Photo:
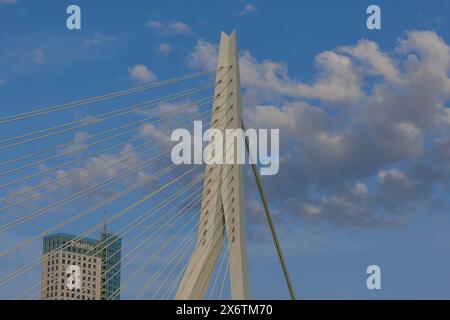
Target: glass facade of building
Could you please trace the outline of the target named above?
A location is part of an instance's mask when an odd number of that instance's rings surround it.
[[[92,256],[96,256],[99,254],[96,248],[95,248],[99,241],[97,240],[87,238],[83,238],[78,240],[72,244],[63,249],[64,252],[67,252],[81,254],[87,254]],[[44,237],[43,246],[43,254],[45,254],[58,250],[63,246],[69,242],[76,238],[77,236],[63,233],[58,233],[48,236]]]
[[[121,239],[109,233],[102,233],[100,241],[103,243],[100,250],[102,262],[102,286],[101,295],[104,300],[120,300],[120,286],[121,254]]]
[[[76,240],[65,247],[63,247],[78,236],[63,233],[59,233],[45,237],[43,241],[43,255],[49,258],[56,256],[60,253],[69,254],[77,257],[76,263],[87,257],[95,257],[101,271],[97,288],[100,287],[98,298],[102,300],[112,299],[115,300],[120,300],[121,258],[121,238],[117,237],[110,233],[103,232],[99,240],[84,238]],[[56,273],[47,266],[43,267],[43,279],[46,279],[45,284],[50,277],[52,283],[61,283],[65,281],[65,273]],[[54,292],[49,292],[48,286],[42,290],[42,297],[60,297],[61,295]],[[69,267],[67,265],[62,265],[61,269]],[[55,279],[55,274],[60,277],[62,279]],[[95,287],[94,283],[90,284],[85,285]],[[83,298],[82,294],[74,297]],[[89,277],[85,280],[90,280],[94,278]],[[81,267],[85,266],[82,262]]]

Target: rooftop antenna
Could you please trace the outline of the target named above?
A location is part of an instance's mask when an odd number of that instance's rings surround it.
[[[107,210],[104,211],[103,222],[103,233],[106,234],[107,232],[107,225],[108,215]]]

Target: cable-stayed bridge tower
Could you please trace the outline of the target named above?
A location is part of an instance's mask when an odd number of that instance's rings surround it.
[[[243,165],[233,160],[234,164],[214,164],[206,165],[204,182],[199,231],[196,247],[180,284],[176,295],[176,299],[202,299],[205,293],[225,237],[228,241],[231,295],[233,299],[248,299],[247,259],[245,233],[245,219],[243,201]],[[222,32],[221,36],[217,68],[216,85],[214,95],[213,111],[211,121],[211,128],[220,130],[226,139],[225,129],[241,129],[242,107],[240,92],[239,67],[235,32],[229,35]],[[220,121],[219,114],[223,117],[225,121]],[[228,149],[224,145],[224,155]]]

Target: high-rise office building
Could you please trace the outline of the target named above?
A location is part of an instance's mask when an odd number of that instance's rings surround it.
[[[44,238],[43,243],[43,258],[41,292],[41,299],[46,300],[93,300],[120,299],[120,280],[121,242],[120,238],[104,231],[99,240],[84,238],[72,242],[77,236],[61,233],[51,235]]]
[[[121,256],[121,239],[109,233],[105,232],[101,234],[101,241],[103,244],[103,248],[101,251],[101,270],[102,274],[101,281],[102,285],[101,294],[101,299],[105,299],[120,300],[120,294]]]

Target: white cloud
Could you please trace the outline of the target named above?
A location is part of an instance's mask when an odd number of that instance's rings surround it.
[[[85,132],[79,132],[75,133],[74,138],[71,144],[65,147],[63,151],[65,153],[70,153],[79,154],[87,150],[88,148],[88,144],[86,140],[90,137],[89,133]]]
[[[381,184],[387,183],[390,180],[404,181],[407,182],[408,180],[407,175],[406,177],[405,173],[398,169],[392,169],[388,170],[383,170],[378,173],[378,177]]]
[[[450,112],[448,107],[450,100],[450,46],[433,31],[408,31],[390,51],[382,50],[377,43],[366,40],[321,52],[315,58],[317,72],[311,79],[297,80],[289,73],[286,63],[267,59],[258,61],[249,51],[240,51],[239,56],[245,119],[250,127],[280,128],[280,174],[274,177],[267,190],[283,212],[296,212],[312,219],[322,219],[335,224],[373,226],[399,225],[406,222],[407,213],[419,210],[431,214],[444,203],[433,190],[437,183],[449,184],[450,178],[448,167],[449,152]],[[199,39],[188,59],[189,67],[203,69],[216,67],[218,46]]]
[[[18,2],[20,0],[0,0],[0,4],[13,4]]]
[[[163,23],[157,20],[150,20],[144,25],[148,28],[158,31],[161,35],[172,34],[185,34],[189,33],[191,29],[190,26],[182,22],[178,21],[173,21],[165,23]]]
[[[386,153],[394,156],[399,159],[406,158],[413,158],[420,155],[422,151],[423,137],[423,132],[412,123],[406,122],[401,122],[395,123],[387,123],[381,127],[375,126],[379,130],[383,129],[384,132],[373,133],[374,141],[381,150]],[[371,124],[369,123],[365,125],[371,126]]]
[[[162,26],[161,22],[155,20],[151,20],[146,23],[146,27],[156,29],[162,28]]]
[[[435,33],[431,31],[409,31],[404,38],[400,39],[396,51],[399,53],[407,55],[408,59],[405,63],[406,71],[406,75],[410,81],[420,80],[427,76],[433,84],[436,90],[442,91],[449,96],[450,92],[450,80],[449,76],[450,68],[450,46],[440,37]]]
[[[141,64],[139,64],[128,68],[128,70],[130,75],[132,79],[138,82],[143,83],[155,81],[157,78],[155,74],[146,66]]]
[[[140,135],[148,139],[149,137],[157,139],[157,140],[170,142],[170,129],[169,132],[163,132],[165,131],[159,129],[154,125],[150,123],[145,123],[147,124],[142,125],[139,130],[139,135]]]
[[[101,121],[101,118],[96,116],[91,115],[87,115],[82,119],[81,119],[83,124],[90,125]]]
[[[133,147],[129,145],[125,145],[122,149],[110,154],[104,153],[89,157],[88,159],[78,166],[68,169],[60,169],[45,175],[39,182],[39,184],[58,179],[58,180],[38,189],[30,190],[35,185],[23,185],[16,189],[12,190],[10,194],[14,194],[22,191],[31,190],[18,198],[11,199],[11,203],[24,198],[34,198],[30,201],[27,201],[24,205],[28,208],[38,205],[42,207],[42,203],[52,203],[59,199],[69,198],[75,195],[85,191],[104,182],[108,179],[112,179],[117,178],[119,174],[126,172],[132,168],[136,168],[143,164],[143,160]],[[104,187],[100,188],[83,196],[79,201],[93,205],[102,201],[114,194],[119,190],[132,186],[145,174],[143,169],[126,176],[118,177],[116,186]],[[77,133],[75,136],[81,137],[85,133]],[[49,169],[46,167],[41,167],[40,170]],[[76,154],[72,154],[73,158],[77,159]],[[66,210],[71,210],[69,206]]]
[[[256,11],[257,9],[255,5],[251,4],[246,4],[244,8],[236,15],[239,16],[243,16],[248,15]]]
[[[101,34],[99,31],[94,31],[94,32],[91,38],[85,40],[84,43],[85,46],[95,46],[102,42],[115,40],[116,39],[115,37]]]
[[[197,43],[192,51],[189,56],[188,63],[189,67],[193,68],[204,69],[212,69],[216,68],[217,62],[218,50],[218,46],[210,43],[202,39],[200,39]]]
[[[156,51],[164,56],[168,56],[172,50],[172,48],[171,44],[167,42],[162,42],[164,43],[160,43]]]
[[[423,181],[421,182],[409,176],[404,172],[398,169],[381,170],[378,175],[379,187],[378,198],[377,198],[379,205],[395,213],[401,211],[398,209],[407,207],[411,202],[418,202],[428,197],[431,193],[431,188],[428,183]]]
[[[169,30],[173,31],[173,32],[178,34],[187,33],[190,31],[190,27],[186,24],[178,21],[176,21],[168,24],[168,26]]]
[[[355,195],[360,196],[364,196],[368,195],[368,190],[367,186],[363,183],[361,182],[357,182],[354,187],[352,191]]]
[[[320,214],[321,213],[321,209],[317,206],[316,206],[309,204],[303,204],[303,209],[307,216],[316,216]]]
[[[45,59],[45,55],[44,51],[40,48],[36,48],[38,49],[33,50],[31,54],[32,60],[37,64],[43,64]]]
[[[366,64],[366,68],[369,72],[374,74],[383,76],[385,79],[396,82],[401,82],[400,73],[394,61],[386,54],[380,51],[378,45],[374,42],[366,40],[360,40],[356,46],[348,46],[340,47],[338,51],[347,53],[362,61],[362,62]]]
[[[325,112],[313,106],[303,102],[298,102],[294,103],[287,103],[280,107],[272,105],[263,106],[261,105],[256,106],[252,111],[252,116],[248,118],[250,127],[261,128],[283,128],[283,132],[293,137],[295,136],[304,138],[307,135],[316,134],[325,127],[326,116]]]
[[[330,51],[323,52],[316,57],[316,64],[319,70],[316,80],[313,84],[307,84],[299,82],[289,77],[287,68],[285,64],[269,60],[265,60],[261,62],[257,61],[248,51],[242,51],[239,58],[242,83],[246,88],[259,90],[263,97],[270,94],[319,99],[330,103],[352,101],[362,97],[360,73],[349,57]],[[200,39],[189,56],[188,63],[190,67],[197,68],[205,68],[210,69],[216,66],[218,51],[218,46]]]
[[[148,109],[135,110],[135,113],[150,118],[148,122],[143,124],[138,131],[137,136],[147,140],[150,139],[160,142],[164,142],[168,145],[172,144],[171,140],[170,140],[172,132],[175,128],[185,128],[189,129],[192,127],[194,119],[208,121],[205,118],[205,114],[201,112],[200,108],[210,108],[210,106],[204,104],[200,106],[189,99],[182,99],[178,101],[168,102],[162,102]],[[164,116],[159,120],[152,123],[151,119],[155,118],[155,115],[159,115]],[[179,114],[180,110],[183,110],[183,117],[174,119],[175,115]]]
[[[296,82],[289,78],[285,69],[278,64],[274,64],[273,68],[267,70],[266,77],[274,83],[280,92],[290,95],[323,100],[331,103],[338,102],[352,101],[362,97],[360,75],[357,69],[349,58],[330,51],[326,51],[316,56],[316,64],[319,70],[318,78],[312,85]],[[281,77],[277,75],[276,71],[281,72]]]
[[[6,82],[6,80],[0,79],[0,86],[4,85]]]

